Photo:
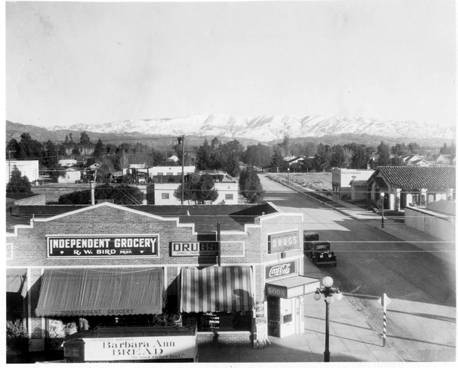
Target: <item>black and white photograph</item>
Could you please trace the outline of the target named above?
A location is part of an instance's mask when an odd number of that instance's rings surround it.
[[[128,364],[212,364],[258,366],[268,363],[285,365],[427,363],[432,366],[456,364],[456,94],[456,3],[452,0],[307,0],[293,1],[3,1],[4,97],[3,166],[4,201],[2,267],[4,349],[1,360],[9,364],[123,363]]]

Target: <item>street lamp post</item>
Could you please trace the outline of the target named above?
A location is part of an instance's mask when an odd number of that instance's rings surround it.
[[[326,307],[326,316],[325,323],[326,321],[325,332],[325,341],[324,362],[330,362],[329,339],[329,304],[335,300],[338,301],[342,299],[342,294],[339,289],[333,286],[333,280],[331,276],[327,276],[322,279],[322,286],[315,291],[314,298],[317,301],[321,299],[321,295],[323,295]]]
[[[381,199],[381,228],[384,228],[384,201],[385,193],[383,192],[380,193]]]

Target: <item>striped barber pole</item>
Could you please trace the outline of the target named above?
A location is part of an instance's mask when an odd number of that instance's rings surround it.
[[[381,304],[383,308],[383,322],[382,341],[382,346],[386,346],[387,326],[387,306],[390,304],[391,300],[387,295],[388,294],[384,293],[381,298],[378,299],[379,304]]]
[[[201,269],[193,268],[183,268],[181,271],[181,289],[180,308],[182,312],[190,313],[229,312],[250,311],[253,306],[253,300],[251,282],[251,271],[250,267],[238,266],[226,266],[220,267],[212,266]]]
[[[383,317],[383,325],[382,342],[382,346],[385,346],[386,344],[386,329],[387,323],[386,308],[384,308]]]

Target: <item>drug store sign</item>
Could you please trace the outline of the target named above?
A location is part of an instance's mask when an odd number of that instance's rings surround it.
[[[159,238],[158,234],[145,234],[143,235],[50,235],[47,236],[47,243],[48,257],[89,257],[112,256],[158,256],[158,246]]]
[[[268,253],[270,254],[275,253],[282,252],[293,249],[299,249],[299,238],[298,231],[288,231],[290,232],[285,232],[274,234],[268,234]]]
[[[196,355],[196,335],[184,335],[182,336],[152,336],[104,338],[83,338],[84,342],[84,361],[115,361],[148,360],[156,360],[160,359],[169,360],[194,359]]]

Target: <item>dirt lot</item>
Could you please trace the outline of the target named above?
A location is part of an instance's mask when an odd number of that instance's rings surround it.
[[[303,186],[307,187],[311,189],[322,190],[332,190],[332,181],[330,172],[320,172],[316,173],[272,173],[268,175],[270,176],[280,178],[287,180],[289,175],[289,180],[293,181]]]

